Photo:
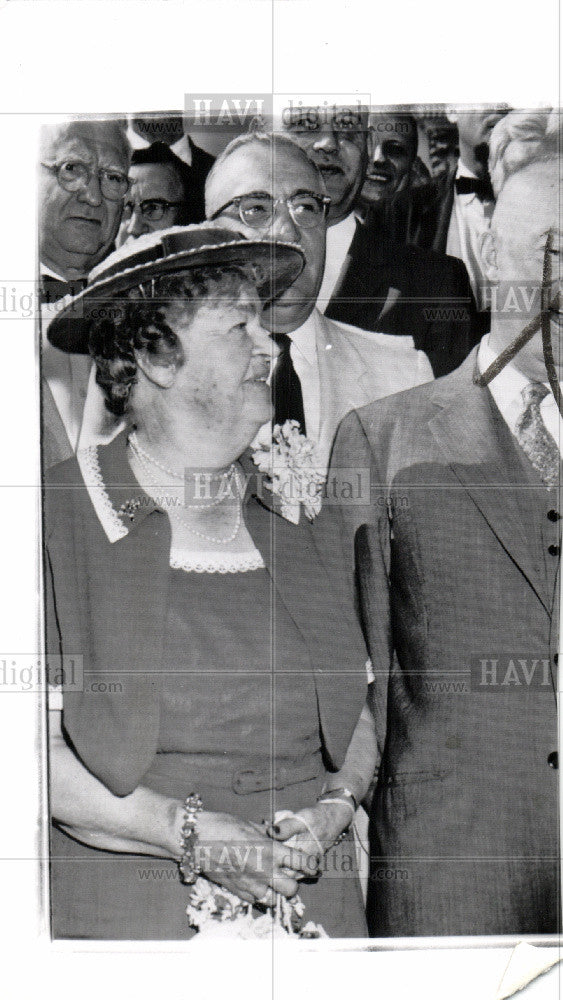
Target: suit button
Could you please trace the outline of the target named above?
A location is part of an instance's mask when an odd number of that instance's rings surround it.
[[[558,511],[554,509],[550,509],[548,512],[547,516],[549,520],[553,522],[557,522],[560,518]]]
[[[553,751],[547,756],[547,761],[548,765],[554,769],[558,769],[558,751]]]
[[[559,545],[552,544],[548,546],[548,551],[550,555],[555,556],[559,555],[560,549]]]

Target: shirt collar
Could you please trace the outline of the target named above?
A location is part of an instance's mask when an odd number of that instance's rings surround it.
[[[473,179],[478,179],[478,175],[467,167],[465,165],[461,159],[458,162],[456,174],[456,179],[460,177],[465,177]]]
[[[478,179],[477,175],[464,164],[460,159],[458,162],[456,173],[456,180],[461,177],[471,178],[472,179]],[[461,195],[456,193],[456,198],[463,198],[465,203],[468,204],[477,198],[476,192],[469,192]]]
[[[522,391],[531,381],[510,362],[493,378],[488,387],[499,410],[512,432],[524,408],[524,400]],[[497,357],[497,352],[492,349],[489,342],[490,334],[486,334],[481,340],[478,351],[478,367],[482,374]],[[549,387],[547,380],[544,384]]]
[[[69,283],[68,280],[47,266],[40,262],[40,272],[41,276],[47,276],[55,279],[66,284]]]
[[[192,153],[190,141],[188,135],[184,134],[180,139],[170,146],[171,151],[177,155],[181,159],[190,166],[192,165]]]
[[[295,347],[310,365],[315,365],[317,362],[317,310],[315,307],[310,315],[300,327],[288,334]]]

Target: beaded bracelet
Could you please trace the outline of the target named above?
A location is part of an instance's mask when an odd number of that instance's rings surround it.
[[[181,845],[182,853],[178,865],[182,881],[188,885],[194,884],[202,869],[195,859],[195,847],[197,839],[197,833],[196,829],[198,816],[202,810],[202,800],[198,793],[190,793],[184,803],[184,817],[181,834]]]

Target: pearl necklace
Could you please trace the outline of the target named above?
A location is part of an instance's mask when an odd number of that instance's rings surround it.
[[[177,480],[185,483],[185,476],[180,475],[172,470],[165,467],[160,463],[151,455],[143,450],[139,444],[136,435],[134,431],[129,435],[128,442],[129,444],[146,471],[150,473],[147,467],[147,462],[159,469],[166,474]],[[215,477],[219,482],[222,481],[222,485],[219,489],[219,494],[217,499],[213,500],[209,503],[201,504],[196,504],[190,503],[190,509],[195,510],[203,510],[210,509],[223,503],[226,498],[230,493],[232,479],[235,473],[235,466],[233,462],[228,470],[220,475],[220,477]],[[159,485],[154,479],[150,485]]]
[[[194,528],[186,517],[179,512],[180,519],[184,524],[190,533],[204,540],[218,544],[227,544],[233,541],[239,532],[242,520],[242,510],[239,498],[234,529],[227,537],[220,537],[208,535]],[[161,485],[155,480],[148,464],[152,460],[148,455],[145,459],[145,453],[141,450],[136,442],[132,442],[130,436],[129,443],[148,476],[150,485],[157,486]],[[218,501],[204,505],[191,505],[192,509],[209,509],[217,506],[225,500],[224,496]],[[236,472],[234,463],[228,472],[222,475],[230,478]],[[162,471],[174,475],[173,473],[154,462]],[[235,476],[238,489],[239,484]]]

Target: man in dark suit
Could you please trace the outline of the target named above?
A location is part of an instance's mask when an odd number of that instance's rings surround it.
[[[325,272],[318,299],[318,308],[330,318],[371,331],[412,337],[416,348],[426,352],[436,376],[445,374],[458,366],[473,346],[472,321],[474,310],[468,279],[463,264],[450,258],[381,238],[378,227],[356,215],[355,206],[365,177],[367,162],[366,135],[368,109],[322,108],[300,108],[286,109],[282,117],[283,126],[305,150],[320,170],[331,200]]]
[[[338,487],[339,468],[371,469],[371,502],[362,509],[352,505],[328,508],[340,521],[344,553],[358,580],[358,598],[375,673],[373,694],[380,759],[370,824],[371,874],[368,895],[368,919],[372,936],[556,933],[560,925],[558,819],[557,685],[560,536],[561,417],[550,391],[539,332],[484,389],[474,382],[525,325],[525,319],[501,308],[493,313],[491,331],[457,371],[440,380],[366,406],[343,420],[333,452],[333,473]],[[484,254],[487,276],[498,288],[517,283],[531,295],[541,282],[545,256],[551,257],[558,290],[560,180],[558,150],[561,139],[558,114],[510,115],[496,130],[491,153],[498,200]],[[555,297],[549,315],[558,379],[563,375],[563,314]],[[546,246],[549,231],[558,231],[553,246]]]
[[[206,178],[214,162],[214,157],[195,143],[187,132],[181,114],[171,112],[131,116],[129,136],[132,144],[135,149],[150,145],[157,141],[165,143],[170,149],[186,166],[184,184],[189,193],[189,212],[190,222],[198,223],[205,220],[204,191]]]
[[[490,136],[494,127],[508,113],[508,108],[491,105],[478,108],[462,110],[449,114],[450,120],[458,126],[460,157],[454,169],[418,189],[398,193],[386,208],[384,224],[387,232],[400,241],[439,253],[447,253],[463,260],[469,275],[473,295],[477,305],[476,330],[480,338],[488,330],[490,322],[490,307],[486,277],[483,271],[480,252],[481,238],[489,227],[494,207],[494,195],[488,171],[488,157]]]

